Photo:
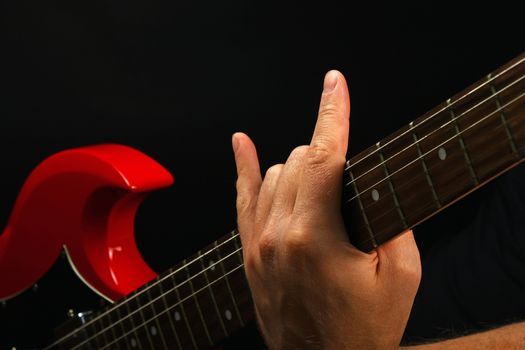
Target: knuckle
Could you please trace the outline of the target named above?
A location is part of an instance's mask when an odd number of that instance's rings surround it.
[[[306,169],[305,176],[310,178],[310,180],[315,182],[319,188],[325,188],[327,183],[331,182],[333,176],[335,176],[334,170],[331,158],[332,156],[329,148],[320,143],[309,147],[305,160],[305,165]]]
[[[251,253],[249,253],[245,250],[243,253],[243,258],[244,268],[247,275],[251,275],[252,274],[256,271],[257,265],[255,256]]]
[[[284,164],[276,164],[267,169],[267,170],[265,174],[265,178],[277,176],[279,175],[282,169],[283,165]]]
[[[330,100],[323,100],[323,101],[320,106],[319,110],[319,114],[324,117],[333,118],[331,117],[336,118],[339,114],[339,110],[340,110],[339,106],[337,104]]]
[[[301,145],[293,149],[289,157],[289,159],[295,159],[304,157],[304,155],[308,152],[309,146],[305,145]]]
[[[240,214],[247,212],[251,208],[254,206],[254,198],[248,194],[242,191],[239,191],[238,194],[236,202],[237,212]]]
[[[310,240],[303,230],[292,230],[285,233],[283,240],[283,244],[286,251],[293,256],[296,255],[309,255],[311,248],[311,244]]]
[[[320,139],[314,144],[309,147],[306,154],[306,161],[309,166],[314,167],[322,167],[328,162],[330,158],[333,153],[332,147],[329,146],[330,143],[326,140]]]
[[[275,256],[277,248],[276,239],[275,235],[266,234],[262,234],[259,240],[258,247],[259,253],[261,260],[265,262],[269,262],[273,260]]]

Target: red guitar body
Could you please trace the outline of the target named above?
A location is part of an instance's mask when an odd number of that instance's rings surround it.
[[[78,148],[58,153],[43,161],[32,173],[26,181],[18,197],[6,228],[0,237],[0,301],[14,296],[31,286],[52,266],[63,248],[66,250],[70,263],[81,279],[99,294],[112,301],[119,299],[154,278],[157,274],[146,264],[138,251],[134,237],[134,222],[136,210],[148,192],[171,185],[173,181],[171,174],[155,161],[139,151],[126,146],[110,144]]]

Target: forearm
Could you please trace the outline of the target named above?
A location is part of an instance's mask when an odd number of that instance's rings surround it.
[[[458,338],[439,342],[422,345],[403,347],[400,349],[413,350],[467,350],[471,349],[482,350],[498,350],[503,349],[508,350],[521,349],[525,349],[525,322],[523,322],[487,331]]]

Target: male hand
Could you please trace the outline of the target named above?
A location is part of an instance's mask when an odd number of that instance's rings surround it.
[[[270,349],[397,349],[405,327],[420,280],[421,272],[419,253],[411,231],[407,231],[369,253],[363,253],[349,243],[340,211],[342,178],[348,141],[350,104],[345,78],[338,71],[330,71],[325,78],[318,119],[310,145],[299,147],[293,150],[285,164],[278,164],[269,169],[262,180],[255,146],[246,135],[237,132],[232,139],[237,168],[237,202],[238,224],[242,241],[245,269],[255,305],[259,326]]]

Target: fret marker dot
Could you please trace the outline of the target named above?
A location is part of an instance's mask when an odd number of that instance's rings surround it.
[[[214,271],[216,267],[215,264],[216,263],[212,260],[210,260],[209,265],[211,271]]]
[[[181,320],[181,316],[179,312],[177,310],[174,314],[174,317],[176,321],[180,321]]]
[[[232,314],[231,311],[227,309],[226,311],[225,309],[225,317],[229,322],[232,318]]]
[[[135,339],[133,337],[130,341],[131,346],[134,348],[137,346],[137,343]]]
[[[440,147],[438,151],[438,156],[440,160],[445,160],[447,156],[446,150],[442,147]]]
[[[156,330],[155,326],[151,326],[150,331],[150,333],[154,336],[158,335],[157,334],[157,328]]]
[[[371,192],[372,199],[375,201],[378,201],[379,199],[379,192],[375,189],[374,188]]]

